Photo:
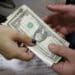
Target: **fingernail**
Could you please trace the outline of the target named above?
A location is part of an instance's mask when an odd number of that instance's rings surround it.
[[[34,39],[33,38],[31,42],[31,46],[37,45],[36,44],[36,40]]]
[[[53,6],[54,5],[49,5],[47,6],[52,8]]]
[[[36,44],[36,40],[34,39],[32,39],[32,44],[36,45],[34,44]]]
[[[33,52],[29,50],[28,53],[32,55],[33,57],[34,55],[34,53]]]
[[[55,45],[51,45],[50,43],[49,48],[50,49],[54,49],[55,47]]]

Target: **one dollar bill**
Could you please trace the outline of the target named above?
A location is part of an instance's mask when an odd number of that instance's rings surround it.
[[[36,40],[37,40],[37,44],[36,45],[32,47],[27,47],[34,53],[43,61],[48,65],[51,66],[55,63],[59,63],[57,62],[62,58],[59,56],[54,54],[48,49],[48,45],[51,44],[57,44],[59,45],[68,47],[69,45],[69,43],[63,39],[56,33],[45,23],[43,23],[45,22],[41,20],[28,6],[24,5],[23,5],[19,8],[9,16],[7,17],[7,21],[4,23],[1,24],[6,25],[14,29],[15,29],[20,32],[24,34],[24,33],[31,37],[32,38]]]

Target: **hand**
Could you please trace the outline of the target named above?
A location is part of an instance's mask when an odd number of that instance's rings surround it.
[[[75,75],[75,50],[69,48],[56,45],[49,45],[50,52],[51,50],[52,52],[65,58],[65,60],[58,63],[59,64],[54,64],[52,67],[52,69],[56,71],[59,75]]]
[[[28,45],[33,45],[37,42],[36,41],[30,38],[26,35],[25,34],[23,35],[16,31],[6,26],[0,26],[0,53],[4,55],[5,57],[5,58],[9,59],[13,59],[14,58],[27,61],[33,58],[33,54],[29,51],[27,53],[27,49],[24,47],[20,47],[19,48],[18,43],[24,43],[26,47]]]
[[[51,27],[54,28],[55,31],[60,33],[64,35],[66,35],[70,33],[75,31],[75,6],[73,5],[50,5],[49,4],[48,9],[53,12],[55,13],[52,15],[46,16],[44,19],[47,24],[51,24]]]

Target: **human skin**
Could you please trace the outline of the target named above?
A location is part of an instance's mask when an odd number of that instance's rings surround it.
[[[73,5],[49,5],[48,8],[50,11],[55,12],[53,15],[49,15],[44,18],[45,22],[50,25],[51,25],[51,26],[55,31],[60,33],[61,35],[62,33],[62,37],[67,35],[67,34],[71,33],[75,31],[75,6]],[[52,68],[52,69],[60,75],[75,75],[75,58],[74,60],[75,56],[75,50],[67,47],[59,46],[61,45],[50,44],[49,47],[50,51],[51,51],[56,54],[62,56],[65,60],[53,65]]]
[[[49,8],[47,9],[51,11],[55,13],[52,15],[45,16],[44,21],[48,24],[50,24],[52,28],[55,28],[53,29],[57,32],[59,32],[66,36],[68,34],[75,31],[75,6],[73,5],[50,5],[46,8]]]
[[[25,61],[28,61],[34,57],[32,56],[34,56],[32,52],[28,51],[27,50],[26,46],[31,46],[35,44],[35,40],[32,39],[25,34],[24,35],[19,33],[19,32],[16,31],[6,26],[0,26],[0,53],[7,59],[15,59],[13,58],[18,59]],[[24,43],[25,47],[21,47],[17,45],[21,43]]]

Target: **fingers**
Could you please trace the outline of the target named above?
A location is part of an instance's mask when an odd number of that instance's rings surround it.
[[[60,36],[60,37],[65,38],[65,35],[59,32],[56,33]]]
[[[13,33],[15,34],[13,39],[23,43],[26,45],[28,45],[32,46],[36,44],[36,40],[29,37],[28,35],[19,33],[20,32],[15,32],[17,33]]]
[[[7,39],[5,43],[3,43],[3,47],[1,49],[1,54],[3,54],[4,55],[6,59],[11,59],[15,58],[15,57],[17,54],[19,49],[16,43],[8,39]]]
[[[15,58],[25,61],[28,61],[32,59],[34,55],[31,51],[28,51],[24,48],[20,48],[20,50],[16,56]]]
[[[67,27],[63,26],[59,29],[59,32],[63,34],[65,36],[69,33]]]
[[[70,11],[71,5],[49,5],[48,8],[49,10],[59,12],[67,12],[69,9]]]
[[[28,53],[24,47],[22,48],[21,46],[21,48],[17,46],[18,45],[14,42],[10,40],[6,40],[9,41],[5,44],[1,53],[8,59],[13,59],[14,58],[26,61],[28,61],[33,58],[33,55],[29,50]]]
[[[54,24],[54,21],[56,23],[59,15],[57,14],[52,14],[54,15],[49,15],[44,17],[44,21],[48,24]]]
[[[44,18],[44,21],[48,24],[50,24],[55,27],[55,26],[60,25],[64,24],[63,23],[62,19],[61,14],[57,13],[55,14],[49,15]]]
[[[54,71],[58,73],[62,73],[64,65],[64,62],[59,62],[61,63],[55,64],[51,67]]]
[[[68,75],[69,74],[68,72],[70,72],[71,71],[70,63],[68,61],[65,61],[65,62],[60,62],[60,63],[55,64],[51,67],[54,71],[57,72],[59,75],[63,74],[62,75]],[[65,73],[68,73],[68,74],[65,74]],[[70,74],[71,75],[71,74]]]
[[[50,24],[51,17],[50,16],[46,16],[42,19],[48,24]]]
[[[72,60],[74,54],[74,50],[70,49],[69,48],[57,45],[50,44],[49,47],[50,51],[51,51],[56,54],[66,58],[66,59],[71,60]]]

